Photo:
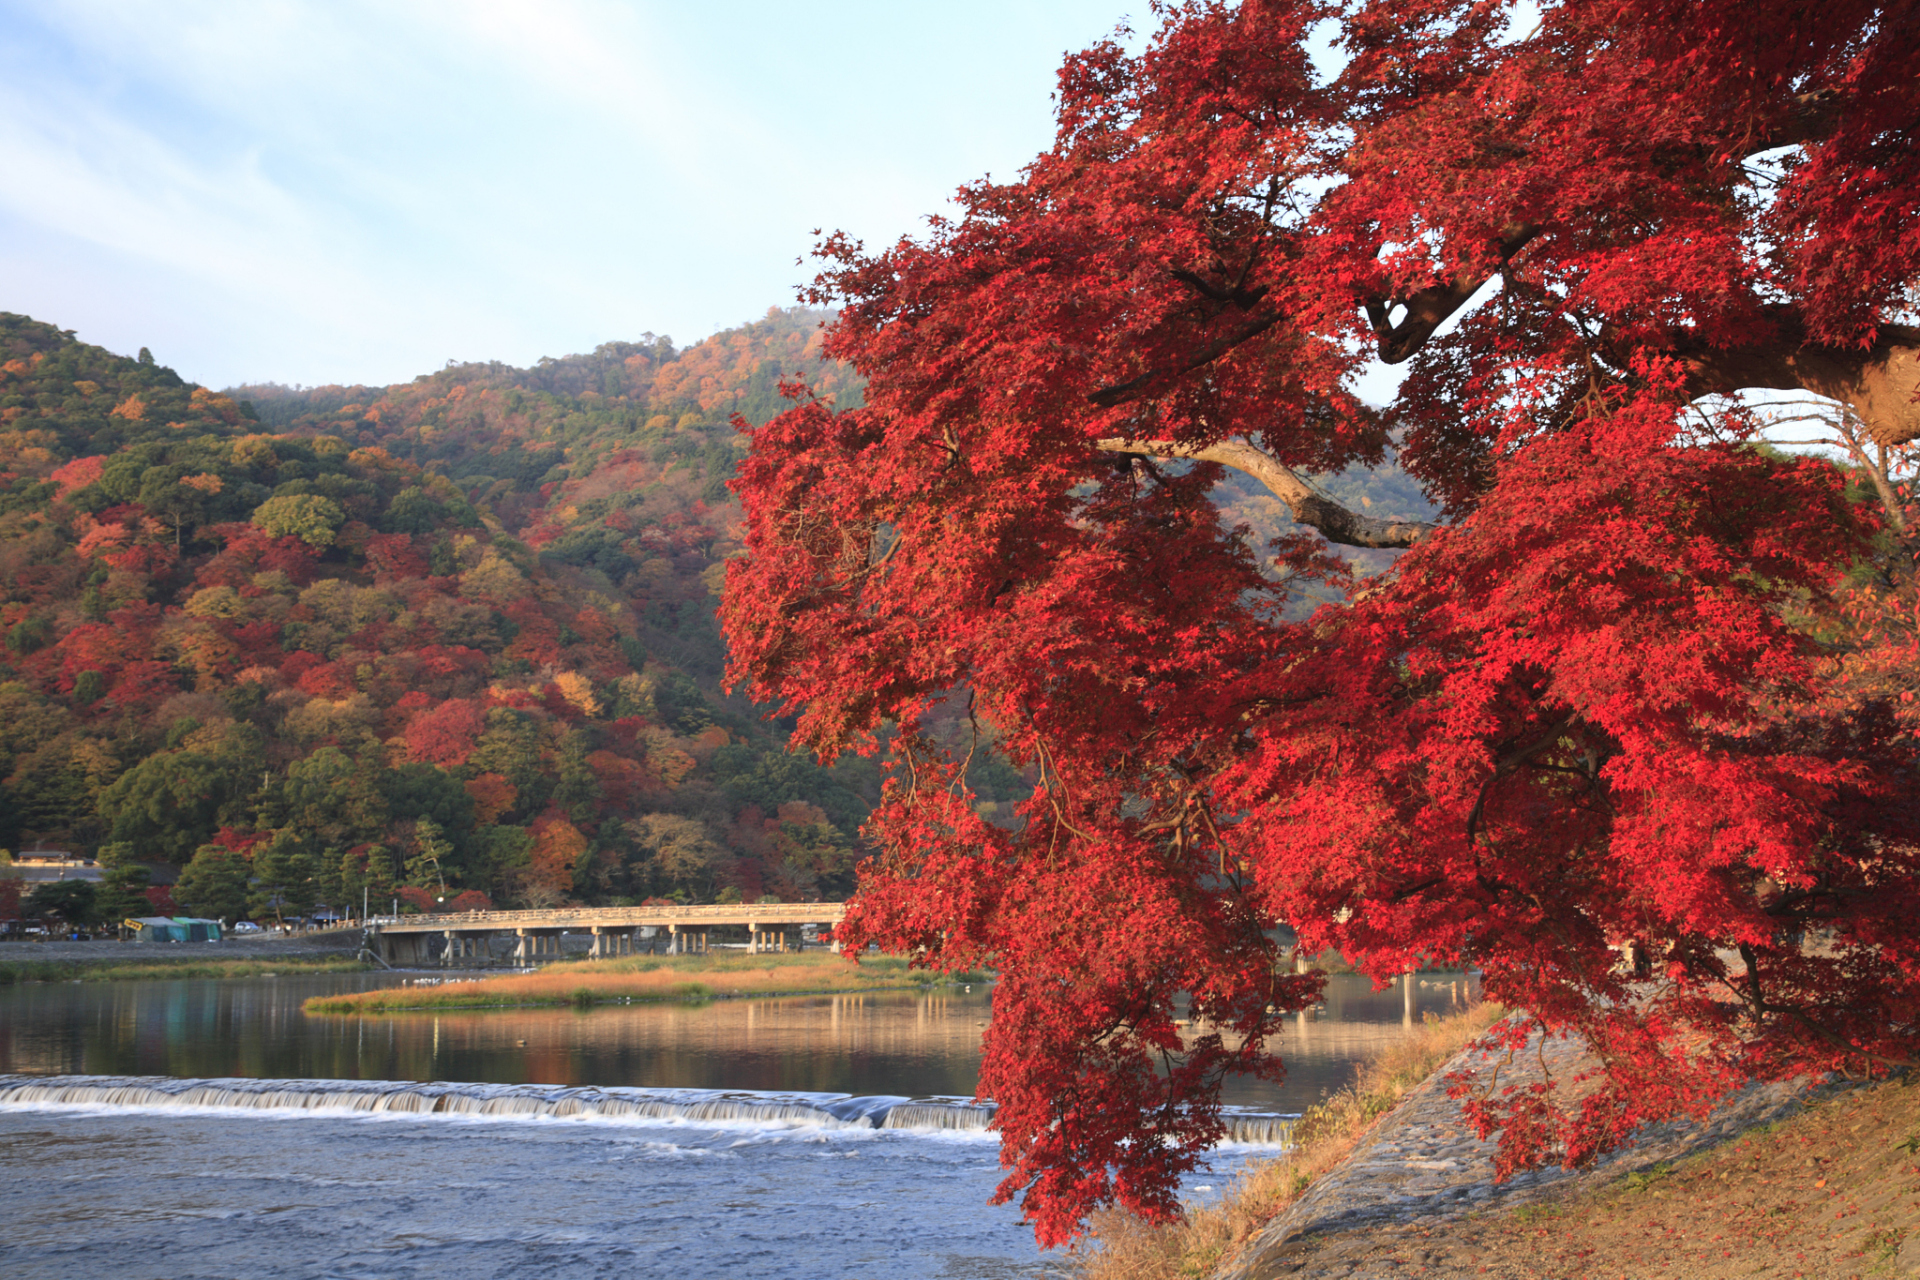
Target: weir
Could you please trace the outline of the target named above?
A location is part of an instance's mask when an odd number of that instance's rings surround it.
[[[365,936],[365,950],[389,966],[419,967],[436,963],[450,968],[491,964],[495,935],[509,935],[515,940],[510,959],[517,965],[528,966],[564,959],[561,936],[571,932],[591,935],[590,957],[599,958],[658,952],[675,955],[708,953],[713,927],[744,926],[748,932],[748,953],[786,952],[798,939],[789,931],[803,925],[835,925],[845,917],[844,902],[621,907],[479,912],[390,917],[369,923]]]
[[[836,1129],[985,1132],[990,1129],[994,1106],[960,1098],[917,1098],[833,1094],[438,1082],[26,1075],[0,1075],[0,1107],[97,1107],[143,1109],[292,1111],[319,1114],[372,1113],[514,1118],[550,1117],[582,1120],[673,1121],[713,1124],[789,1125]],[[1288,1148],[1295,1116],[1228,1111],[1225,1141]]]

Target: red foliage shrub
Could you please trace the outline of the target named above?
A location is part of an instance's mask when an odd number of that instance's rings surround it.
[[[394,892],[394,896],[404,905],[413,907],[417,911],[423,913],[431,913],[439,911],[441,907],[434,892],[417,886],[400,886]]]
[[[485,727],[485,714],[477,704],[456,698],[415,714],[403,734],[409,759],[448,768],[456,768],[465,764],[475,749],[476,740]]]
[[[58,486],[57,497],[63,500],[76,491],[92,484],[100,478],[106,459],[99,456],[76,458],[53,471],[50,477]]]

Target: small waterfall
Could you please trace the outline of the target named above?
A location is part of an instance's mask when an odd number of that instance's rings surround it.
[[[785,1094],[711,1090],[334,1080],[0,1075],[0,1106],[81,1106],[302,1111],[312,1113],[371,1113],[492,1117],[678,1121],[714,1125],[773,1125],[855,1130],[989,1132],[994,1106],[965,1099],[798,1093]],[[1294,1116],[1230,1111],[1224,1115],[1228,1141],[1288,1147]]]
[[[897,1130],[941,1130],[985,1132],[988,1128],[995,1109],[990,1105],[977,1105],[959,1101],[903,1101],[888,1110],[879,1127]]]
[[[1225,1141],[1290,1149],[1293,1145],[1292,1130],[1300,1116],[1291,1114],[1263,1113],[1223,1109],[1222,1120],[1226,1128]]]
[[[828,1109],[848,1100],[842,1095],[782,1095],[717,1091],[369,1081],[234,1079],[197,1080],[156,1077],[35,1076],[0,1075],[0,1105],[49,1105],[160,1108],[201,1108],[518,1117],[659,1119],[710,1123],[797,1124],[829,1128],[874,1128],[876,1123],[860,1113],[845,1119]]]

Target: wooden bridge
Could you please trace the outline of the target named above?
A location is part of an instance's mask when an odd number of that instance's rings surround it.
[[[804,924],[835,925],[845,916],[844,902],[581,908],[382,917],[367,924],[366,948],[385,964],[417,965],[437,962],[449,966],[491,961],[493,935],[506,933],[517,938],[511,958],[520,965],[562,959],[561,936],[569,932],[591,935],[590,956],[597,958],[660,951],[666,954],[706,953],[712,927],[746,927],[750,953],[789,950],[789,930]],[[431,945],[436,936],[444,942],[436,958]]]

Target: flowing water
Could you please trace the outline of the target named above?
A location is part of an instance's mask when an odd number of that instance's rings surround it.
[[[986,1204],[999,1175],[989,1112],[971,1101],[991,996],[984,990],[463,1013],[423,1013],[364,1019],[302,1015],[306,996],[395,982],[386,974],[204,981],[30,985],[0,991],[0,1159],[11,1174],[0,1186],[0,1274],[12,1277],[151,1276],[478,1277],[485,1276],[998,1277],[1060,1274],[1061,1258],[1038,1253],[1013,1207]],[[1447,1011],[1472,995],[1463,978],[1431,975],[1378,993],[1362,978],[1332,978],[1324,1009],[1292,1020],[1280,1047],[1290,1066],[1287,1082],[1234,1087],[1238,1135],[1188,1187],[1197,1198],[1216,1194],[1245,1160],[1273,1154],[1292,1114],[1348,1080],[1357,1061],[1397,1036],[1424,1011]]]

